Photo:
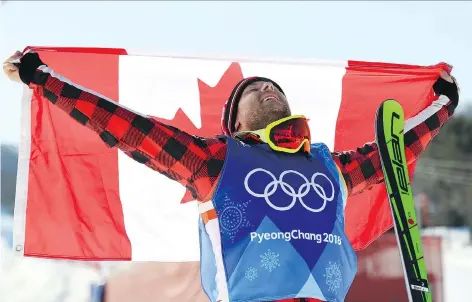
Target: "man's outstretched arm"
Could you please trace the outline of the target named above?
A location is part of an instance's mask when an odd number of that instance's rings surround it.
[[[405,121],[405,133],[404,137],[406,157],[408,164],[417,159],[444,125],[452,116],[459,102],[459,98],[458,89],[456,83],[451,83],[441,78],[433,86],[436,95],[440,95],[439,99],[415,116]],[[377,145],[374,141],[352,151],[332,153],[333,158],[339,167],[344,178],[350,195],[357,194],[383,181],[383,174]]]
[[[179,182],[192,192],[194,198],[201,200],[207,197],[222,168],[226,150],[226,144],[215,138],[206,139],[193,136],[176,128],[159,122],[151,118],[126,108],[111,100],[94,92],[73,83],[61,75],[57,74],[41,61],[37,53],[28,53],[20,59],[19,70],[19,75],[22,82],[27,85],[43,98],[46,99],[81,124],[95,131],[108,147],[116,147],[135,160],[165,175],[171,179]]]

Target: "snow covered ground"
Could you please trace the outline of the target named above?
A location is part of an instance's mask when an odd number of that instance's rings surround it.
[[[91,283],[100,281],[96,271],[91,266],[84,263],[67,261],[61,261],[30,258],[21,258],[14,256],[11,250],[11,219],[2,217],[2,243],[0,267],[0,302],[90,302]]]
[[[91,284],[99,283],[99,277],[97,269],[86,263],[26,258],[22,259],[13,256],[10,250],[11,242],[11,218],[2,217],[2,244],[0,270],[0,302],[89,302]],[[471,301],[468,297],[469,287],[472,283],[472,246],[468,245],[468,234],[466,230],[445,228],[437,228],[424,231],[425,235],[434,235],[443,237],[443,259],[445,302],[454,302]],[[120,270],[130,265],[129,263],[119,268]],[[111,272],[116,269],[110,266]]]
[[[471,301],[470,294],[470,287],[472,284],[472,247],[469,243],[469,233],[463,229],[439,228],[425,230],[424,234],[441,236],[443,239],[442,247],[443,251],[444,292],[445,302],[454,302]]]

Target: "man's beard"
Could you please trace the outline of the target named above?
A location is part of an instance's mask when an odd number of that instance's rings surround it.
[[[287,103],[276,103],[274,102],[265,106],[261,106],[256,109],[251,111],[249,116],[247,118],[248,122],[248,126],[252,131],[256,130],[263,129],[271,123],[291,115],[291,111]]]

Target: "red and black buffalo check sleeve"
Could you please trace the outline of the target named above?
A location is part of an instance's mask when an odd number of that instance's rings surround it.
[[[81,124],[95,131],[109,147],[116,147],[138,162],[143,164],[184,185],[192,194],[195,199],[204,200],[209,194],[221,171],[226,153],[226,143],[217,138],[209,139],[192,136],[174,127],[159,122],[153,119],[134,112],[121,106],[117,103],[95,93],[82,89],[43,65],[37,69],[31,79],[29,86],[46,99]]]
[[[412,122],[415,126],[406,132],[404,138],[406,155],[408,163],[410,163],[417,159],[444,125],[446,121],[451,118],[459,101],[458,89],[456,83],[450,83],[440,78],[433,87],[436,94],[441,95],[437,101],[414,117],[406,121],[406,123]],[[338,152],[332,154],[335,161],[339,167],[344,178],[350,195],[358,194],[373,185],[383,181],[383,175],[379,153],[377,144],[375,142],[366,144],[354,151]]]

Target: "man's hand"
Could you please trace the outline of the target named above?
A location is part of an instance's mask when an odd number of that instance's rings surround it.
[[[442,70],[440,76],[443,79],[451,83],[455,82],[454,81],[454,80],[446,71]]]
[[[35,75],[37,70],[41,66],[48,66],[42,62],[39,56],[36,52],[30,50],[23,53],[18,51],[8,58],[3,64],[3,68],[4,72],[10,80],[17,82],[21,82],[29,86]]]
[[[450,83],[454,83],[456,84],[458,93],[460,92],[459,86],[456,79],[452,76],[450,75],[445,71],[441,71],[440,77],[446,81]]]
[[[13,63],[19,64],[20,62],[20,58],[22,57],[22,53],[20,51],[16,51],[13,55],[6,59],[3,64],[3,70],[6,76],[12,81],[21,83],[21,80],[19,74],[19,68]]]
[[[440,76],[434,84],[433,87],[434,92],[436,96],[442,95],[446,96],[453,104],[452,111],[458,106],[459,100],[459,93],[460,91],[456,79],[445,71],[441,71]]]

